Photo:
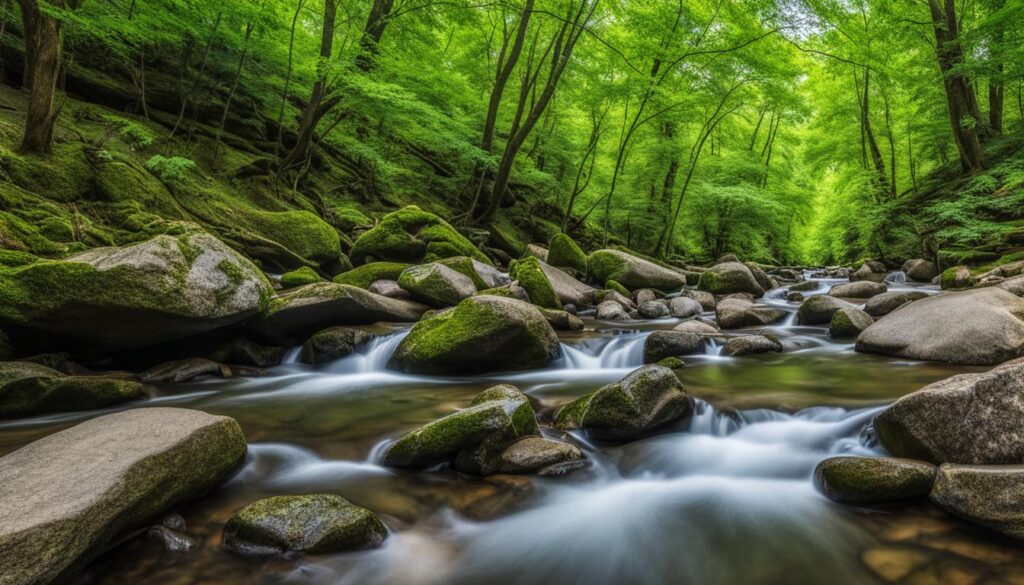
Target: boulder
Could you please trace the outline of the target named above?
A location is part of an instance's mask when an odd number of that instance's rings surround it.
[[[778,283],[771,277],[757,264],[753,262],[748,262],[743,264],[748,268],[760,287],[765,291],[767,291],[778,287]]]
[[[579,448],[568,443],[539,437],[526,437],[509,446],[501,453],[497,473],[517,474],[560,475],[585,465],[585,459]]]
[[[345,357],[352,354],[356,348],[372,339],[374,335],[364,330],[341,327],[332,327],[320,331],[312,335],[303,345],[299,355],[299,360],[304,363],[313,365],[325,363]]]
[[[746,335],[744,336],[730,338],[722,348],[721,355],[729,357],[768,353],[777,353],[783,351],[783,346],[777,338],[761,335]]]
[[[67,376],[56,370],[42,365],[29,362],[0,362],[0,419],[25,417],[54,412],[65,412],[97,409],[145,397],[144,388],[138,382],[93,376]]]
[[[843,298],[866,299],[879,295],[887,291],[887,286],[883,283],[878,283],[870,281],[856,281],[831,287],[828,294],[834,297]]]
[[[1003,290],[1005,290],[1019,297],[1024,297],[1024,276],[1018,276],[1006,280],[998,284],[997,287]]]
[[[594,439],[604,440],[627,441],[643,437],[660,427],[691,413],[694,406],[672,369],[656,365],[648,365],[633,371],[620,381],[607,385],[568,404],[558,411],[555,418],[556,427],[565,430],[581,429]]]
[[[507,285],[512,281],[508,274],[502,272],[490,264],[486,264],[475,259],[471,259],[471,263],[474,270],[484,285],[481,289],[479,282],[477,287],[482,290],[485,288],[493,288]]]
[[[462,300],[475,294],[477,289],[473,281],[469,277],[438,262],[410,267],[402,272],[398,279],[399,286],[408,291],[414,299],[431,306],[441,308],[456,305]]]
[[[804,301],[806,297],[801,292],[791,291],[786,294],[786,300],[793,303],[800,303]]]
[[[567,268],[582,276],[586,276],[588,265],[588,256],[568,234],[560,233],[553,236],[549,241],[547,263],[554,267]]]
[[[855,308],[846,308],[838,310],[834,313],[829,326],[829,334],[832,339],[850,339],[858,337],[860,333],[874,323],[874,319],[866,312]]]
[[[812,292],[817,290],[821,285],[821,283],[814,281],[809,280],[802,282],[790,286],[787,288],[791,291],[802,292]]]
[[[388,362],[388,368],[406,372],[428,374],[471,373],[523,370],[543,367],[560,356],[560,343],[553,329],[540,311],[532,305],[518,300],[487,295],[479,295],[465,300],[453,309],[420,321],[399,345]]]
[[[668,357],[660,360],[655,364],[660,366],[675,370],[676,369],[681,369],[686,366],[685,362],[677,357]]]
[[[703,336],[693,333],[677,331],[656,331],[648,335],[644,343],[644,363],[655,363],[667,357],[674,357],[684,355],[703,354],[705,350],[705,340]]]
[[[415,263],[431,262],[455,256],[467,256],[485,264],[492,264],[489,258],[468,239],[440,217],[413,205],[385,215],[376,226],[360,235],[354,242],[350,255],[353,264],[362,264],[373,261],[385,261]]]
[[[592,304],[594,300],[595,288],[581,282],[561,269],[542,263],[541,268],[562,304],[572,304],[578,307],[585,307]]]
[[[691,320],[679,324],[674,327],[673,331],[692,333],[700,335],[717,335],[721,332],[711,324],[698,320]]]
[[[936,467],[929,463],[914,460],[889,457],[869,457],[839,456],[826,459],[818,464],[814,473],[816,487],[828,498],[838,502],[856,504],[868,504],[927,497],[936,477]]]
[[[211,360],[200,358],[186,358],[157,365],[139,374],[139,379],[147,383],[181,383],[204,377],[220,377],[224,378],[232,376],[229,367]]]
[[[692,298],[680,296],[670,299],[668,307],[670,316],[682,319],[696,316],[701,314],[704,310],[702,305],[697,301]]]
[[[539,435],[539,429],[530,400],[512,385],[499,385],[486,390],[475,397],[469,407],[429,423],[407,434],[389,446],[382,456],[382,464],[386,466],[422,469],[454,461],[460,470],[483,475],[497,473],[502,466],[501,455],[505,449],[523,437]]]
[[[649,261],[618,250],[603,249],[593,252],[589,259],[589,271],[593,278],[600,283],[605,283],[610,280],[615,280],[630,289],[651,288],[667,291],[677,289],[685,285],[685,277],[674,271]]]
[[[308,266],[303,266],[293,271],[283,274],[280,279],[280,284],[282,288],[292,288],[320,281],[320,276],[314,269]]]
[[[378,517],[368,510],[354,505],[340,496],[332,494],[312,494],[269,497],[252,503],[232,515],[225,526],[222,546],[228,551],[247,556],[259,556],[295,553],[325,554],[378,548],[387,537],[387,530]]]
[[[653,289],[646,288],[648,289],[639,289],[633,293],[632,298],[637,305],[640,305],[646,302],[658,300],[664,296],[659,296],[658,292]]]
[[[915,359],[977,365],[995,364],[1024,354],[1024,299],[997,288],[978,289],[938,295],[916,301],[888,315],[866,329],[857,340],[856,351],[883,354]]]
[[[785,310],[762,307],[757,307],[750,301],[739,298],[726,298],[718,303],[716,309],[716,318],[720,327],[724,329],[733,329],[748,326],[763,326],[782,320],[787,314]]]
[[[1024,463],[1024,427],[1020,424],[1024,417],[1024,360],[1015,360],[984,373],[957,375],[934,383],[899,399],[875,418],[874,427],[881,443],[892,455],[939,463],[986,464]]]
[[[417,302],[384,297],[353,286],[330,283],[317,283],[296,289],[274,300],[265,314],[252,325],[255,333],[272,342],[284,345],[302,341],[323,328],[336,325],[365,325],[377,322],[416,322],[429,308]]]
[[[932,502],[954,515],[1019,540],[1024,540],[1024,465],[970,465],[942,464],[939,469],[929,497]]]
[[[411,299],[412,295],[406,290],[401,287],[396,280],[381,279],[373,282],[367,289],[370,292],[385,297],[397,299]]]
[[[232,324],[255,314],[266,305],[272,294],[271,284],[252,263],[212,236],[198,231],[179,236],[159,236],[147,241],[118,248],[96,248],[58,261],[36,260],[13,267],[0,267],[0,323],[17,343],[17,335],[29,337],[36,346],[72,345],[90,351],[113,351],[137,348],[196,335]]]
[[[905,274],[907,278],[914,281],[930,283],[934,277],[938,274],[936,267],[934,263],[923,259],[910,259],[905,262],[901,269]]]
[[[621,304],[610,300],[601,302],[597,307],[595,318],[601,320],[621,321],[630,320],[631,318]]]
[[[866,262],[849,276],[850,281],[862,281],[883,282],[888,274],[885,266],[877,262]]]
[[[549,253],[548,249],[538,244],[531,244],[533,243],[527,245],[522,258],[534,258],[547,263]]]
[[[562,303],[542,268],[540,260],[533,256],[529,256],[521,260],[513,261],[510,267],[510,276],[518,282],[526,291],[530,298],[530,302],[541,307],[551,309],[562,309]]]
[[[412,266],[412,264],[396,262],[373,262],[355,268],[346,272],[336,275],[333,279],[334,283],[349,285],[369,290],[373,283],[383,280],[396,281],[402,272]]]
[[[509,298],[526,302],[530,301],[529,296],[524,288],[514,281],[502,286],[483,290],[477,294],[484,295],[496,296],[504,298]]]
[[[972,273],[969,267],[960,265],[952,267],[947,269],[940,274],[940,285],[943,290],[950,289],[959,289],[968,287],[971,283]]]
[[[701,289],[717,295],[736,293],[748,293],[756,297],[763,296],[765,289],[759,283],[748,267],[737,262],[728,262],[715,265],[703,274],[699,284]]]
[[[637,309],[641,317],[645,319],[658,319],[668,317],[670,314],[669,308],[664,302],[656,300],[652,300],[639,304],[638,309]]]
[[[709,292],[698,290],[684,290],[680,292],[680,298],[689,298],[697,301],[702,307],[704,311],[711,311],[715,310],[717,303],[715,296]]]
[[[567,311],[563,310],[545,309],[541,308],[540,311],[551,326],[558,331],[579,331],[584,329],[585,325],[581,319]]]
[[[717,263],[721,264],[722,263],[740,263],[739,257],[735,254],[731,253],[727,253],[722,255],[718,258]]]
[[[245,337],[239,337],[219,347],[210,357],[214,361],[223,363],[236,364],[264,368],[276,366],[282,362],[287,352],[286,348],[281,346],[260,344]]]
[[[829,324],[835,312],[841,309],[857,309],[855,305],[834,297],[826,295],[816,295],[809,298],[802,303],[797,312],[796,320],[799,325],[814,325]]]
[[[920,291],[894,291],[883,293],[872,297],[868,300],[864,308],[865,312],[876,319],[888,314],[906,304],[913,301],[928,297],[928,294]]]
[[[246,444],[240,428],[233,419],[177,408],[141,408],[95,418],[36,441],[0,459],[0,566],[4,567],[0,582],[13,584],[58,582],[69,578],[129,532],[147,526],[168,509],[212,489],[230,476],[245,459]]]
[[[482,290],[510,282],[509,278],[500,278],[501,272],[492,266],[486,265],[465,256],[452,256],[454,257],[445,258],[438,260],[437,263],[457,272],[470,279],[473,283],[476,290]],[[489,277],[485,279],[480,272],[487,272]]]
[[[595,294],[595,299],[599,304],[608,301],[612,301],[618,303],[624,310],[632,310],[636,309],[636,305],[628,296],[624,295],[617,291],[611,290],[607,290],[603,291],[597,291]]]

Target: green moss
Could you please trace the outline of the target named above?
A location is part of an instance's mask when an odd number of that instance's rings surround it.
[[[680,369],[685,367],[685,362],[677,357],[667,357],[657,362],[657,365],[671,369]]]
[[[626,262],[623,258],[604,250],[599,250],[592,253],[588,260],[588,269],[590,274],[599,282],[605,282],[615,279],[617,275],[622,274],[628,267]]]
[[[358,265],[370,260],[418,263],[453,256],[467,256],[491,265],[490,260],[466,238],[441,218],[431,213],[426,212],[415,206],[409,206],[385,216],[379,224],[359,237],[354,243],[351,253],[352,260]]]
[[[260,234],[281,244],[299,256],[325,266],[336,262],[342,254],[338,233],[327,223],[312,213],[305,211],[287,211],[281,212],[255,211],[248,218],[249,226]]]
[[[465,256],[454,256],[456,257],[445,258],[437,261],[437,262],[454,270],[470,278],[474,283],[478,291],[486,289],[487,285],[478,273],[473,265],[472,259]]]
[[[292,288],[320,281],[320,276],[316,271],[309,267],[303,267],[293,271],[283,274],[279,282],[283,288]]]
[[[617,281],[615,280],[608,280],[605,284],[605,288],[617,292],[621,294],[627,298],[631,298],[631,291]]]
[[[459,273],[438,263],[430,263],[411,267],[402,272],[398,279],[398,284],[412,295],[415,299],[435,307],[446,307],[455,305],[468,296],[475,294],[476,288],[470,279]]]
[[[373,226],[374,220],[362,212],[355,204],[349,203],[349,204],[333,207],[331,211],[336,226],[344,233],[350,233],[358,229],[366,229]]]
[[[586,275],[588,267],[588,260],[587,256],[580,246],[569,236],[563,233],[559,233],[552,237],[549,242],[548,264],[562,268],[569,268],[581,275]]]
[[[561,309],[562,305],[550,282],[544,272],[538,259],[532,256],[519,260],[513,261],[510,266],[510,276],[517,281],[526,291],[532,303],[544,308]]]
[[[366,289],[374,282],[378,280],[397,280],[403,271],[411,266],[410,264],[391,262],[373,262],[355,268],[334,277],[333,282],[340,284],[345,284]]]
[[[65,412],[96,409],[144,397],[143,386],[134,381],[82,376],[65,376],[45,366],[22,362],[0,362],[0,418],[17,418],[55,412]]]

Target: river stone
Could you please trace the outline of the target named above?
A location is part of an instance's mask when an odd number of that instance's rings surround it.
[[[147,537],[152,540],[159,542],[165,551],[175,553],[182,553],[190,551],[199,544],[197,540],[190,537],[177,531],[162,525],[157,525],[149,528],[147,532]]]
[[[603,249],[593,252],[589,258],[589,272],[600,283],[605,283],[610,280],[614,280],[631,290],[646,288],[651,288],[666,291],[677,289],[686,284],[684,276],[674,271],[649,261],[618,250]]]
[[[785,310],[762,307],[757,307],[749,300],[738,298],[725,298],[719,302],[716,308],[716,318],[720,327],[724,329],[734,329],[749,326],[763,326],[782,320],[787,314]]]
[[[510,283],[511,279],[507,273],[503,273],[492,265],[483,263],[476,259],[471,259],[471,265],[474,270],[482,281],[486,288],[493,288],[506,285]]]
[[[888,273],[884,265],[873,261],[864,263],[857,270],[850,274],[849,278],[851,282],[858,281],[870,281],[880,283],[884,281]]]
[[[275,300],[268,311],[253,326],[256,333],[276,343],[284,344],[302,342],[312,334],[329,326],[342,325],[366,325],[378,322],[416,322],[429,308],[416,302],[385,297],[371,293],[358,287],[333,283],[317,283],[295,289]]]
[[[876,319],[888,314],[906,304],[913,301],[928,297],[928,294],[920,291],[894,291],[882,293],[871,298],[869,298],[863,310],[868,314]]]
[[[224,527],[223,548],[245,556],[256,556],[295,553],[324,554],[378,548],[387,536],[387,531],[380,519],[370,511],[352,504],[341,496],[330,494],[313,494],[270,497],[254,502],[233,514]]]
[[[456,460],[459,470],[485,475],[497,472],[501,465],[500,456],[504,450],[522,437],[540,435],[535,415],[528,398],[512,385],[499,385],[489,389],[476,396],[469,407],[429,423],[407,434],[388,447],[382,458],[382,465],[396,467],[425,468]]]
[[[594,300],[595,288],[581,282],[566,272],[560,269],[541,262],[540,266],[562,304],[572,304],[578,307],[584,307],[592,304]]]
[[[139,408],[95,418],[36,441],[0,459],[0,584],[51,583],[69,578],[130,531],[148,525],[168,509],[216,487],[236,470],[245,458],[246,443],[238,424],[232,419],[179,408]]]
[[[374,338],[373,334],[363,330],[343,327],[332,327],[320,331],[311,336],[302,346],[299,356],[301,362],[312,365],[325,363],[345,357],[352,354],[356,348]]]
[[[539,244],[532,243],[527,245],[524,253],[523,258],[528,258],[532,257],[542,261],[547,262],[550,250]]]
[[[816,295],[809,298],[802,303],[797,312],[796,320],[798,325],[814,325],[829,324],[835,312],[841,309],[857,309],[855,305],[834,297],[826,295]]]
[[[609,301],[617,302],[624,310],[629,311],[634,310],[637,308],[635,303],[627,296],[615,290],[604,290],[595,292],[595,301],[599,304]]]
[[[588,266],[588,257],[581,247],[568,235],[563,233],[553,235],[549,241],[547,262],[553,266],[563,268],[567,268],[582,276],[586,274]]]
[[[715,296],[709,292],[698,290],[684,290],[679,293],[680,298],[689,298],[695,300],[700,304],[704,311],[713,311],[717,304],[717,300]]]
[[[651,300],[640,304],[638,307],[638,311],[641,317],[645,319],[658,319],[668,317],[670,314],[669,308],[664,302],[656,300]]]
[[[567,311],[538,308],[550,325],[557,331],[580,331],[584,329],[585,325],[581,319]]]
[[[712,325],[700,320],[691,320],[679,324],[674,327],[673,331],[692,333],[703,335],[717,335],[721,332]]]
[[[857,340],[856,351],[883,354],[915,359],[977,365],[995,364],[1024,354],[1024,299],[996,287],[942,294],[913,302],[879,320],[864,331]]]
[[[829,329],[829,334],[832,339],[850,339],[858,337],[861,332],[874,323],[874,319],[866,312],[856,308],[843,308],[834,313],[830,322]]]
[[[763,335],[747,335],[729,339],[722,349],[721,355],[726,356],[740,356],[758,354],[783,352],[783,347],[777,338],[774,338]]]
[[[817,290],[821,285],[819,282],[809,280],[792,285],[787,288],[791,291],[802,292],[812,292]]]
[[[230,368],[214,361],[202,358],[186,358],[157,365],[139,374],[138,378],[144,382],[151,383],[181,383],[205,376],[226,378],[231,376]]]
[[[622,305],[614,301],[602,301],[597,307],[595,318],[601,320],[606,320],[621,321],[630,320],[631,318]]]
[[[756,297],[763,296],[765,289],[759,283],[748,267],[737,262],[728,262],[715,265],[707,271],[703,273],[699,285],[701,289],[717,295],[736,293],[748,293]]]
[[[793,303],[800,303],[804,301],[806,297],[803,293],[794,291],[790,291],[792,292],[787,292],[786,296],[786,300]]]
[[[466,298],[457,307],[419,322],[398,346],[388,362],[388,367],[402,372],[428,374],[475,373],[523,370],[543,367],[560,356],[560,344],[555,332],[538,308],[522,301],[487,295]]]
[[[562,309],[562,302],[547,277],[541,265],[541,261],[534,257],[529,256],[524,259],[513,261],[510,267],[510,276],[518,282],[526,291],[532,303],[543,308]]]
[[[1024,359],[1018,359],[981,374],[963,374],[941,380],[899,399],[874,419],[874,426],[881,444],[893,455],[937,463],[994,464],[1024,463],[1024,427],[1020,424],[1024,417]]]
[[[944,271],[940,274],[940,285],[943,290],[948,289],[959,289],[969,286],[972,277],[972,273],[969,267],[960,265],[949,268]]]
[[[704,310],[702,305],[696,300],[692,298],[679,296],[669,300],[669,312],[672,317],[682,319],[696,316],[701,314]]]
[[[402,272],[398,279],[399,286],[408,291],[414,299],[434,307],[443,307],[454,306],[462,300],[475,294],[477,289],[471,278],[438,262],[410,267]]]
[[[765,291],[767,291],[778,287],[778,283],[770,276],[757,264],[753,262],[743,263],[750,271],[761,288]]]
[[[826,459],[818,464],[814,473],[816,487],[828,498],[837,502],[859,504],[877,503],[924,497],[928,495],[936,476],[936,466],[920,461],[890,457],[871,457],[839,456]]]
[[[540,437],[525,437],[505,449],[500,456],[499,473],[518,474],[560,475],[577,468],[582,467],[585,463],[584,457],[579,448],[568,443]]]
[[[531,301],[525,289],[515,282],[510,283],[497,287],[483,290],[477,294],[484,295],[496,296],[504,298],[509,298],[526,302]]]
[[[406,290],[401,287],[396,280],[383,279],[372,282],[367,290],[372,293],[389,298],[400,299],[411,299],[412,295]]]
[[[17,342],[20,335],[45,348],[67,345],[93,351],[112,351],[132,349],[201,334],[239,321],[257,313],[273,294],[269,281],[252,263],[212,236],[199,231],[179,236],[162,235],[144,242],[116,248],[96,248],[59,260],[39,260],[15,267],[0,267],[0,324]]]
[[[640,289],[634,292],[632,297],[635,303],[639,306],[646,302],[655,301],[660,298],[657,292],[654,289],[646,288],[644,289]]]
[[[655,365],[647,365],[632,372],[618,382],[607,385],[568,404],[558,411],[555,418],[555,426],[563,430],[582,429],[592,438],[602,440],[628,441],[643,437],[661,426],[678,419],[692,412],[693,405],[672,369]]]
[[[674,331],[656,331],[648,335],[644,343],[644,363],[655,363],[666,357],[673,357],[683,355],[703,354],[705,343],[703,336],[693,333]]]
[[[901,269],[905,274],[908,279],[915,281],[929,283],[938,274],[935,264],[929,261],[922,259],[910,259],[905,262]]]
[[[1019,540],[1024,540],[1024,465],[968,465],[944,464],[939,467],[937,476],[930,494],[931,501],[947,511],[970,522],[978,524]]]
[[[834,297],[843,298],[866,299],[879,295],[887,291],[887,286],[883,283],[879,283],[868,281],[859,281],[836,285],[831,287],[828,294]]]
[[[24,417],[53,412],[65,412],[97,409],[145,397],[143,386],[137,382],[93,376],[69,376],[49,367],[29,362],[0,362],[0,419]]]

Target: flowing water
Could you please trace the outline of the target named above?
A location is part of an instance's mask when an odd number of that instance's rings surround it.
[[[824,327],[795,327],[792,316],[769,329],[783,340],[783,354],[737,358],[719,356],[721,342],[709,342],[703,355],[688,357],[680,375],[689,394],[698,398],[696,414],[655,436],[625,445],[592,444],[582,436],[544,432],[578,444],[588,457],[589,467],[558,478],[513,477],[468,478],[449,471],[417,473],[386,469],[374,463],[382,445],[410,429],[463,407],[477,392],[500,381],[514,384],[533,398],[543,421],[561,404],[619,378],[642,364],[644,338],[653,330],[672,328],[674,319],[620,324],[589,321],[587,331],[563,335],[562,358],[545,370],[480,377],[411,376],[387,371],[386,360],[407,331],[385,328],[355,355],[314,369],[290,359],[264,377],[167,386],[146,405],[181,406],[232,416],[240,422],[251,445],[246,465],[229,484],[180,510],[187,522],[187,533],[202,543],[189,553],[165,552],[156,541],[133,538],[101,559],[83,577],[95,583],[382,585],[459,584],[673,584],[725,585],[907,583],[1024,583],[1024,554],[1017,545],[950,518],[924,503],[859,508],[834,505],[815,492],[811,479],[815,463],[833,454],[882,455],[872,438],[869,421],[885,404],[932,381],[972,369],[856,354],[849,343],[833,343]],[[221,529],[232,512],[262,496],[319,492],[337,493],[380,514],[392,532],[383,548],[371,552],[257,560],[239,558],[219,550]],[[98,413],[60,415],[0,424],[0,454]],[[783,290],[770,291],[760,303],[794,311]],[[890,290],[915,287],[894,277]],[[816,295],[838,282],[821,280]]]

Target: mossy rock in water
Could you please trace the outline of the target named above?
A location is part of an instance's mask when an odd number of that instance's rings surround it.
[[[434,263],[410,267],[401,273],[398,279],[398,284],[412,295],[414,299],[435,307],[443,308],[456,305],[462,300],[476,294],[476,287],[470,278],[435,261]]]
[[[843,308],[834,313],[830,322],[829,331],[830,337],[834,339],[845,339],[856,338],[861,332],[874,323],[874,319],[869,314],[862,310],[855,308]]]
[[[716,265],[704,272],[699,283],[699,288],[717,295],[739,293],[749,293],[757,297],[763,296],[765,290],[748,266],[735,262],[729,262]]]
[[[16,418],[56,412],[65,412],[97,409],[145,397],[143,385],[133,381],[90,376],[66,376],[58,371],[42,365],[26,362],[0,362],[0,418]]]
[[[964,288],[969,286],[972,275],[971,270],[966,266],[953,266],[945,270],[940,275],[940,285],[943,290]]]
[[[605,386],[570,403],[559,410],[555,417],[555,427],[565,430],[582,429],[592,438],[606,440],[627,441],[643,437],[663,425],[687,415],[692,411],[693,405],[673,370],[657,365],[648,365],[633,371],[620,381]]]
[[[391,445],[383,455],[382,462],[386,466],[421,468],[431,467],[442,463],[456,461],[460,470],[485,475],[497,470],[498,458],[504,449],[522,437],[538,435],[539,431],[534,411],[527,397],[511,385],[499,385],[489,389],[476,396],[469,407],[425,425],[409,433]]]
[[[667,368],[672,369],[681,369],[685,367],[685,362],[677,357],[667,357],[658,361],[656,365]]]
[[[315,270],[307,266],[281,275],[280,283],[283,288],[292,288],[320,281],[320,276]]]
[[[814,476],[816,487],[833,501],[858,504],[887,502],[928,496],[936,477],[937,466],[921,461],[888,457],[864,457],[840,456],[826,459],[817,465]]]
[[[253,231],[267,239],[277,243],[303,259],[314,262],[325,269],[329,269],[340,262],[344,269],[349,260],[341,251],[340,237],[334,228],[316,215],[308,211],[299,210],[287,211],[269,211],[255,210],[242,215],[243,221]],[[254,252],[253,256],[282,269],[297,268],[296,261],[275,254],[269,250],[264,253]],[[248,249],[256,249],[251,244]]]
[[[796,319],[797,324],[802,325],[816,325],[829,324],[835,313],[841,309],[858,309],[855,305],[832,296],[824,295],[817,295],[807,298],[798,309]]]
[[[518,300],[487,295],[479,295],[464,300],[455,308],[420,321],[397,347],[388,364],[389,368],[405,372],[430,374],[473,373],[522,370],[544,367],[560,355],[560,345],[553,329],[538,309],[532,305]]]
[[[313,334],[303,345],[298,359],[304,363],[313,365],[333,361],[347,356],[353,353],[357,347],[372,339],[375,335],[363,330],[344,327],[331,327]]]
[[[536,257],[530,256],[523,259],[513,261],[510,267],[510,276],[517,281],[526,291],[532,303],[544,308],[555,309],[563,308],[559,298],[543,270],[540,262]]]
[[[396,281],[401,273],[412,265],[395,262],[372,262],[342,273],[333,278],[334,283],[355,286],[364,289],[369,289],[370,285],[379,280],[392,280]]]
[[[619,250],[604,249],[593,252],[589,258],[589,272],[596,281],[603,283],[613,279],[629,289],[651,288],[666,291],[677,289],[686,284],[686,278],[681,274],[650,261]]]
[[[0,322],[13,339],[25,338],[35,350],[77,345],[98,351],[130,349],[200,334],[244,319],[266,307],[273,293],[269,281],[252,263],[212,236],[201,232],[192,232],[179,236],[162,236],[126,247],[93,249],[59,261],[39,260],[0,267]]]
[[[549,242],[547,263],[553,266],[561,268],[569,268],[581,277],[587,273],[588,265],[588,257],[579,245],[567,234],[561,233],[553,236]]]
[[[610,280],[605,283],[605,288],[619,293],[625,297],[630,298],[632,295],[631,291],[617,281],[615,280]]]
[[[466,256],[488,264],[492,262],[464,236],[438,216],[422,210],[416,206],[409,206],[385,216],[376,226],[363,234],[355,241],[351,253],[352,262],[361,264],[371,261],[387,261],[417,263],[455,256]]]
[[[278,496],[256,501],[235,513],[228,521],[224,529],[223,548],[236,553],[251,556],[297,553],[324,554],[378,548],[387,536],[387,530],[378,517],[370,511],[352,504],[340,496],[329,494]]]

